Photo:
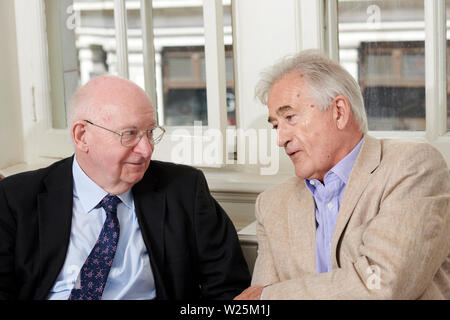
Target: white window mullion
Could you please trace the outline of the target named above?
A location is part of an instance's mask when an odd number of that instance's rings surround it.
[[[141,0],[141,10],[140,8],[142,33],[143,47],[144,75],[145,89],[152,102],[153,106],[155,110],[155,114],[158,114],[158,107],[156,89],[155,55],[154,44],[153,19],[152,10],[153,0]]]
[[[225,52],[223,30],[223,9],[221,0],[203,0],[203,12],[205,36],[205,54],[206,76],[207,100],[208,122],[208,127],[221,130],[222,136],[222,163],[226,163],[226,128],[227,124],[226,101],[226,80],[225,57]]]
[[[424,1],[425,9],[425,73],[426,95],[426,130],[427,140],[432,141],[446,133],[446,122],[447,118],[446,111],[447,107],[446,54],[446,15],[445,0],[440,0],[436,1]]]
[[[156,79],[161,79],[161,81],[157,81],[155,91],[156,89],[156,97],[157,101],[156,106],[157,104],[157,110],[158,124],[162,126],[165,125],[164,120],[164,96],[163,91],[164,93],[162,78],[163,80],[162,63],[162,59],[161,52],[155,50],[155,75]]]
[[[127,79],[129,78],[128,57],[127,32],[127,15],[126,11],[125,0],[114,0],[114,16],[116,36],[116,40],[117,70],[119,76]]]
[[[339,63],[339,48],[338,25],[338,7],[337,0],[325,0],[325,20],[326,26],[325,37],[325,41],[326,51],[331,59]]]

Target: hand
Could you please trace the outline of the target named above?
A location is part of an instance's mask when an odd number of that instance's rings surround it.
[[[234,298],[234,300],[260,300],[261,295],[264,288],[265,287],[259,286],[251,286],[243,291],[242,293]]]

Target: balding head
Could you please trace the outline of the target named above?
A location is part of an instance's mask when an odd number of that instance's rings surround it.
[[[143,104],[152,104],[144,90],[134,83],[128,80],[116,76],[108,75],[94,77],[87,83],[75,92],[71,100],[69,107],[69,117],[68,122],[70,128],[76,121],[90,118],[92,122],[98,118],[99,114],[103,114],[107,111],[107,107],[113,105],[120,105],[127,106],[129,101],[136,101],[136,99]]]

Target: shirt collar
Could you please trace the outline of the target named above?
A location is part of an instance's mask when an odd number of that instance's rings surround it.
[[[72,168],[74,184],[73,193],[74,198],[78,198],[85,212],[88,213],[92,211],[98,204],[108,193],[94,182],[93,180],[89,178],[79,165],[75,155]],[[120,199],[129,209],[133,209],[134,203],[132,194],[131,189],[121,194],[117,195]]]
[[[326,180],[334,174],[345,184],[347,184],[351,171],[361,148],[363,143],[364,138],[362,138],[359,143],[355,146],[349,154],[348,154],[332,168],[325,174],[324,179],[326,185]],[[310,179],[305,179],[305,183],[309,190],[314,194],[316,188],[316,184],[321,183],[315,179],[308,180]]]
[[[352,151],[348,154],[329,171],[334,172],[332,173],[336,174],[346,185],[348,180],[355,161],[358,155],[362,145],[363,141],[363,137],[358,144],[354,147]]]

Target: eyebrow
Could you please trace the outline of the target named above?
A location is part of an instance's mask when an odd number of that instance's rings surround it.
[[[293,109],[291,106],[287,105],[280,107],[276,112],[277,115],[282,115],[284,113]],[[268,118],[268,122],[271,123],[276,120],[270,116]]]

